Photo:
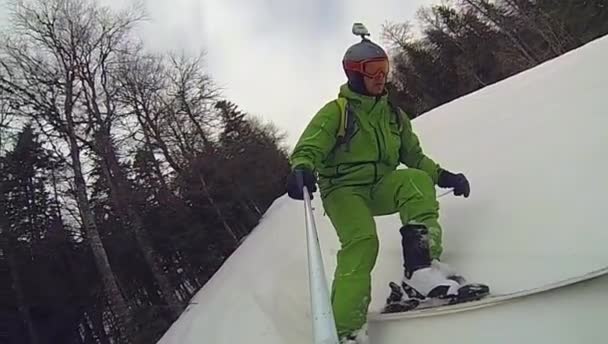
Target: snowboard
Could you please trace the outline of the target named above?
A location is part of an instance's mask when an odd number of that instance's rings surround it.
[[[493,294],[491,293],[480,298],[456,303],[440,302],[432,304],[438,300],[429,300],[425,306],[420,300],[410,299],[397,299],[399,285],[393,282],[389,283],[391,290],[391,295],[387,299],[387,303],[382,311],[370,312],[369,317],[369,321],[383,321],[432,316],[449,314],[473,310],[496,305],[516,299],[527,297],[537,294],[546,292],[576,284],[585,282],[608,275],[608,267],[605,267],[583,274],[541,286],[513,292]]]

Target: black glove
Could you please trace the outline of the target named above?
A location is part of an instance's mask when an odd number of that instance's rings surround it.
[[[290,197],[297,200],[304,200],[303,190],[303,186],[306,186],[309,192],[311,200],[313,197],[312,193],[317,190],[316,183],[316,177],[313,172],[306,168],[295,168],[289,175],[287,179],[287,192]]]
[[[462,173],[456,174],[450,172],[446,170],[441,170],[439,175],[438,182],[438,186],[444,188],[454,188],[454,195],[459,196],[464,195],[465,199],[469,196],[470,192],[470,186],[469,182],[466,177]]]

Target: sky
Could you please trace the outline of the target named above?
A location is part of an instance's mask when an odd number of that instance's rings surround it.
[[[388,21],[396,22],[415,21],[416,10],[422,6],[436,3],[440,0],[329,0],[289,1],[267,0],[141,0],[147,12],[148,19],[141,27],[141,34],[149,48],[157,50],[185,50],[194,54],[204,51],[207,70],[226,98],[238,104],[242,110],[272,122],[287,135],[286,143],[291,147],[313,115],[327,102],[336,97],[340,85],[346,81],[341,65],[342,56],[350,45],[357,43],[361,39],[351,34],[352,22],[362,22],[369,28],[372,39],[380,43],[381,26]],[[98,0],[102,3],[117,7],[125,6],[124,0]],[[0,23],[6,20],[6,9],[0,7]],[[4,5],[9,0],[0,0],[0,5]]]

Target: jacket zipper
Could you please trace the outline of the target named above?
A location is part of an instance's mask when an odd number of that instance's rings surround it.
[[[374,127],[374,131],[376,135],[376,140],[378,151],[378,162],[380,162],[382,158],[382,149],[380,139],[380,134],[377,129],[378,128]]]
[[[383,148],[381,142],[381,136],[383,140],[383,137],[381,133],[381,130],[377,130],[379,129],[374,125],[374,131],[376,135],[376,140],[378,148],[378,164],[381,160],[382,162],[382,152]],[[374,103],[374,108],[377,103],[377,100],[375,105]],[[381,126],[381,123],[378,123],[379,126]]]
[[[379,137],[380,137],[380,135],[377,129],[374,126],[375,137],[376,135],[376,141],[378,149],[378,161],[374,163],[374,183],[378,181],[378,173],[377,169],[378,165],[382,160],[382,149]]]
[[[377,127],[374,125],[372,125],[376,137],[376,141],[378,150],[378,160],[374,165],[374,182],[377,182],[378,176],[377,166],[382,160],[382,153],[381,134]]]

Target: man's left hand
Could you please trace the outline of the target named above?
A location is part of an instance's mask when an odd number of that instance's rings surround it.
[[[461,173],[455,174],[446,170],[441,170],[439,175],[438,182],[438,186],[444,188],[454,188],[454,195],[459,196],[469,197],[470,191],[470,186],[469,182],[465,176]]]

